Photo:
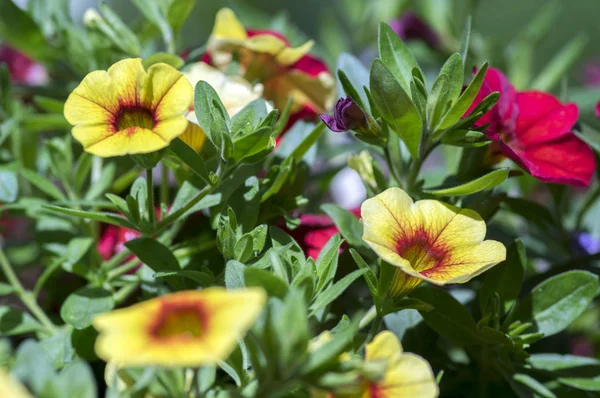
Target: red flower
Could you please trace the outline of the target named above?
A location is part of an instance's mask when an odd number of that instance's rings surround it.
[[[41,85],[47,83],[48,79],[48,75],[46,69],[40,64],[31,59],[24,54],[7,46],[2,46],[0,49],[0,63],[6,63],[11,76],[11,80],[16,83],[28,85]]]
[[[103,259],[103,260],[107,261],[125,249],[125,243],[129,241],[140,237],[141,233],[137,231],[112,225],[107,225],[104,229],[97,246],[98,251]],[[133,254],[126,261],[133,259]]]
[[[600,119],[600,101],[598,101],[595,107],[595,113],[596,117]]]
[[[483,84],[468,113],[488,95],[497,90],[501,95],[497,104],[477,122],[477,127],[490,123],[486,134],[493,142],[490,146],[493,155],[502,155],[510,158],[527,172],[541,181],[582,186],[588,186],[596,166],[595,158],[591,149],[573,133],[572,129],[578,118],[578,108],[574,103],[563,104],[550,94],[539,91],[527,91],[517,92],[507,78],[498,70],[491,68],[487,71]]]
[[[321,251],[332,236],[340,232],[332,220],[328,215],[308,214],[300,215],[300,226],[289,232],[303,250],[307,257],[311,257],[317,259]],[[350,210],[358,217],[360,217],[360,208]]]

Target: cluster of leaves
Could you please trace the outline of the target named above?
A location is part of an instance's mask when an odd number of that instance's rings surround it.
[[[467,395],[476,382],[482,396],[532,396],[577,396],[600,390],[600,360],[550,353],[552,337],[562,332],[590,308],[600,289],[592,266],[598,255],[572,259],[572,242],[597,194],[576,210],[567,187],[551,186],[552,210],[528,199],[511,197],[499,186],[509,178],[509,168],[485,169],[481,162],[482,148],[490,143],[483,133],[486,127],[474,128],[473,124],[496,103],[499,94],[493,93],[465,116],[482,84],[488,63],[483,63],[463,90],[470,30],[468,21],[459,48],[448,58],[431,85],[410,50],[386,24],[379,26],[378,57],[368,71],[355,57],[344,53],[338,60],[339,87],[382,126],[383,146],[352,142],[353,147],[369,151],[349,162],[359,173],[370,196],[399,185],[416,198],[438,198],[476,210],[488,222],[497,213],[510,219],[490,226],[492,232],[509,245],[507,260],[461,289],[440,289],[426,284],[402,299],[387,297],[395,270],[379,260],[362,240],[362,223],[350,212],[332,203],[320,206],[340,231],[326,243],[317,259],[307,258],[300,245],[286,232],[301,223],[294,210],[309,203],[310,169],[318,156],[334,153],[321,139],[325,126],[300,122],[287,132],[275,151],[275,141],[287,124],[290,108],[268,111],[265,101],[257,99],[231,118],[213,88],[201,81],[195,88],[194,110],[209,141],[199,155],[177,138],[161,155],[162,165],[175,173],[178,185],[175,193],[161,185],[161,207],[156,213],[152,178],[140,176],[142,168],[130,158],[96,159],[73,144],[61,109],[67,93],[56,87],[29,102],[12,86],[6,68],[0,68],[0,200],[4,214],[29,219],[34,238],[7,248],[0,262],[41,267],[43,271],[28,289],[10,279],[0,283],[0,296],[17,295],[30,311],[0,304],[0,336],[11,336],[11,340],[0,340],[0,366],[8,366],[38,397],[96,396],[106,383],[107,396],[180,396],[192,390],[208,396],[307,396],[310,388],[336,389],[364,375],[381,374],[384,369],[369,367],[358,358],[382,322],[401,339],[406,350],[420,353],[435,368],[443,396]],[[92,349],[97,335],[90,322],[94,316],[114,308],[174,291],[215,286],[264,288],[270,297],[262,317],[229,358],[217,366],[198,369],[114,369],[101,363]],[[56,76],[73,86],[83,73],[104,67],[120,57],[145,55],[156,35],[161,36],[168,51],[174,52],[177,34],[196,2],[135,0],[145,22],[131,30],[107,4],[100,5],[101,17],[93,17],[85,29],[73,23],[64,7],[44,7],[45,2],[31,1],[29,14],[9,2],[0,1],[0,37],[36,60],[55,67]],[[463,154],[458,169],[438,187],[424,187],[423,162],[439,146]],[[128,229],[137,235],[109,259],[103,259],[96,248],[107,225]],[[163,61],[180,68],[184,62],[173,53],[146,56],[144,66]],[[327,329],[333,337],[321,346],[311,348],[312,339]],[[534,269],[532,260],[544,259],[552,265],[543,273]],[[47,318],[35,301],[42,295],[46,311],[51,312]],[[348,361],[339,361],[343,352],[358,354]],[[322,184],[336,168],[315,178]],[[56,62],[56,54],[67,54],[62,63]]]

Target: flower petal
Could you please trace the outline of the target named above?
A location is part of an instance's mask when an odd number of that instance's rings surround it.
[[[95,155],[103,157],[121,156],[129,154],[137,154],[154,152],[168,146],[168,142],[159,135],[155,133],[151,130],[138,127],[133,127],[104,137],[89,145],[84,147],[86,151]],[[91,129],[87,131],[79,131],[80,137],[85,133],[91,134]],[[73,135],[79,140],[75,133],[75,129],[84,127],[86,126],[77,126],[74,130]],[[94,137],[99,137],[99,130],[94,131]]]
[[[222,8],[217,12],[215,22],[211,36],[221,39],[232,39],[245,40],[247,37],[246,29],[237,18],[234,12],[229,8]]]
[[[391,332],[386,330],[381,332],[375,336],[371,343],[367,344],[365,350],[365,361],[380,360],[387,360],[403,353],[402,347],[397,337]]]
[[[206,139],[206,135],[200,126],[192,122],[189,122],[187,127],[183,134],[180,137],[182,141],[183,141],[195,151],[198,153],[201,150]]]
[[[140,95],[139,90],[144,84],[147,78],[147,74],[143,67],[141,58],[132,58],[119,61],[112,65],[107,71],[113,83],[118,101],[121,106],[127,106],[132,107],[140,105]]]
[[[187,78],[176,69],[167,64],[159,63],[151,66],[148,70],[148,75],[144,85],[141,90],[140,98],[143,106],[153,111],[155,120],[160,121],[176,116],[182,115],[192,105],[193,97],[193,89]]]
[[[378,383],[378,391],[381,392],[383,397],[408,397],[431,398],[437,397],[439,393],[439,389],[432,370],[428,362],[420,356],[410,353],[406,353],[401,355],[395,363],[393,368],[386,372],[384,379]]]
[[[113,119],[118,111],[119,103],[117,99],[116,89],[109,75],[106,71],[95,71],[88,74],[69,96],[64,106],[64,115],[68,122],[73,125],[85,124],[108,123]]]
[[[529,147],[522,150],[516,150],[517,153],[527,166],[528,171],[535,177],[544,182],[548,182],[581,186],[588,186],[593,176],[596,165],[596,160],[593,152],[588,145],[572,133],[570,133],[557,139],[542,144]]]
[[[515,135],[513,139],[517,140],[520,146],[526,147],[555,139],[570,133],[572,128],[577,121],[578,117],[578,106],[572,103],[563,104],[550,94],[538,91],[526,91],[517,93],[516,100],[519,111],[515,129]]]
[[[189,123],[185,116],[180,116],[169,119],[160,121],[154,126],[153,131],[156,135],[160,136],[167,144],[171,142],[175,138],[181,135],[185,132],[188,127]]]
[[[282,109],[286,106],[288,99],[293,95],[294,102],[292,106],[292,113],[297,112],[305,106],[309,106],[313,111],[320,112],[324,112],[333,107],[335,98],[335,81],[331,75],[327,72],[320,73],[318,76],[312,76],[300,70],[291,70],[286,73],[275,76],[264,82],[264,97],[274,102],[275,108]]]

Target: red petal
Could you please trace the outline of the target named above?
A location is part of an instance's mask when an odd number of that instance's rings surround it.
[[[551,141],[542,144],[529,147],[523,150],[516,150],[521,159],[526,163],[529,172],[535,177],[542,181],[547,182],[583,186],[588,186],[596,168],[596,162],[594,154],[587,144],[573,134],[570,133]]]
[[[246,29],[248,37],[252,37],[258,35],[270,35],[275,37],[279,39],[284,42],[287,47],[291,46],[290,45],[290,44],[286,37],[282,34],[278,32],[270,30],[252,29]]]
[[[300,70],[312,76],[316,76],[323,72],[330,72],[327,66],[322,60],[308,54],[305,55],[293,65],[292,65],[291,69]]]
[[[577,121],[578,117],[578,108],[574,103],[563,104],[550,94],[538,91],[525,91],[517,93],[517,104],[519,112],[517,120],[514,139],[518,140],[520,146],[526,147],[539,143],[549,141],[570,133],[572,128]]]
[[[595,107],[595,113],[596,117],[600,119],[600,102],[599,100]]]
[[[486,73],[483,84],[474,101],[465,114],[469,114],[485,97],[494,92],[500,92],[500,97],[496,105],[475,124],[479,126],[490,123],[490,130],[499,134],[503,130],[511,130],[518,112],[516,105],[516,92],[513,86],[502,72],[494,68],[489,68]]]

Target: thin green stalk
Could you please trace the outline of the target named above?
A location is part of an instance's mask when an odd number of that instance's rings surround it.
[[[383,314],[381,310],[377,310],[375,314],[374,320],[368,333],[367,336],[361,345],[361,348],[365,346],[369,341],[371,341],[379,330],[381,326],[383,319]]]
[[[125,247],[124,246],[123,250],[114,255],[110,260],[106,261],[101,265],[101,269],[108,271],[109,271],[121,264],[128,256],[132,254],[130,250]]]
[[[147,175],[147,200],[148,216],[149,222],[153,227],[154,230],[155,222],[154,199],[153,175],[153,169],[151,168],[146,169]]]
[[[181,208],[175,212],[170,214],[164,218],[156,224],[155,232],[159,232],[170,225],[169,224],[176,220],[188,211],[207,195],[215,187],[207,185],[193,198],[189,201]]]
[[[401,184],[401,178],[396,169],[396,167],[392,159],[388,146],[385,146],[384,149],[385,158],[388,165],[388,168],[392,177],[399,183],[397,184]]]
[[[141,282],[137,281],[130,284],[124,286],[120,289],[113,295],[115,303],[120,304],[124,302],[129,296],[132,293],[137,289],[140,283]]]
[[[30,311],[47,330],[53,335],[57,330],[56,327],[37,303],[33,294],[25,289],[18,278],[3,251],[0,247],[0,266],[8,281],[14,289],[15,293]]]
[[[141,264],[140,260],[137,257],[133,259],[113,270],[107,273],[107,281],[110,281],[134,269]]]
[[[363,328],[372,322],[376,317],[378,311],[377,310],[375,305],[373,305],[361,319],[359,322],[359,329]]]
[[[169,198],[169,191],[168,178],[169,170],[165,163],[163,161],[161,164],[161,174],[160,197],[160,202],[168,206]]]

